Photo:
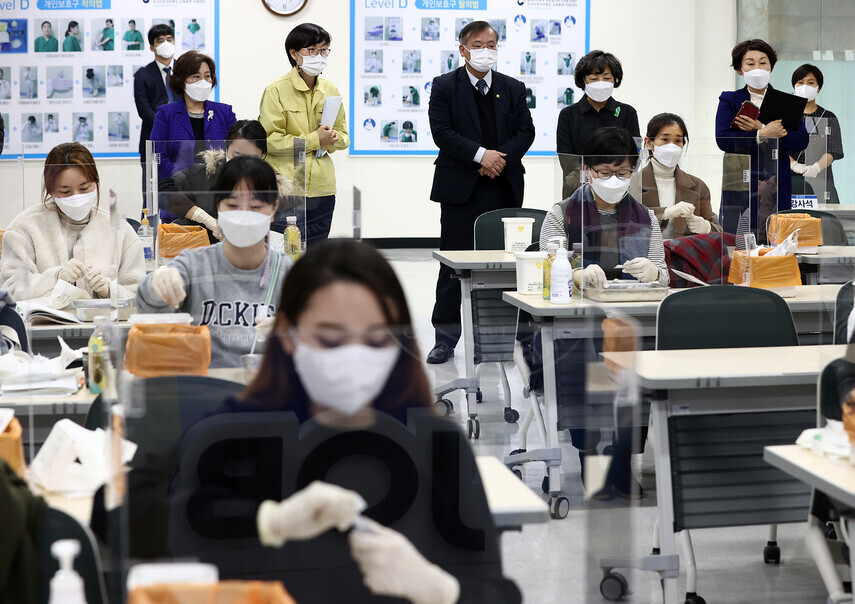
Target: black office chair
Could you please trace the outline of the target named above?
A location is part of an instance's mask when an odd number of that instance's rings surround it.
[[[847,333],[848,319],[853,307],[853,302],[855,302],[855,282],[849,281],[842,285],[837,294],[834,312],[834,325],[833,344],[844,344],[848,343]]]
[[[541,227],[547,212],[543,210],[524,208],[507,208],[487,212],[477,217],[475,223],[474,241],[476,250],[504,250],[504,225],[501,218],[510,217],[517,217],[534,218],[532,229],[532,242],[539,242]]]
[[[849,244],[844,228],[839,218],[835,215],[829,212],[819,210],[805,209],[798,209],[794,210],[783,210],[778,213],[801,213],[810,215],[821,220],[821,226],[823,241],[823,245],[834,246],[848,246]]]
[[[47,604],[50,597],[50,581],[59,567],[58,560],[51,555],[51,543],[64,539],[74,539],[80,543],[80,552],[74,560],[74,568],[84,581],[86,602],[90,604],[108,604],[98,549],[92,533],[71,516],[57,509],[47,508],[44,515],[39,550],[39,604]]]
[[[781,297],[767,290],[745,287],[714,285],[689,289],[674,293],[663,300],[658,309],[656,346],[658,350],[752,347],[798,346],[799,340],[789,307]],[[718,438],[713,433],[721,430],[722,426],[707,427],[702,416],[673,421],[671,446],[685,446],[696,440],[698,463],[692,469],[696,482],[684,484],[678,499],[687,501],[719,480],[717,489],[732,497],[741,497],[748,509],[754,495],[750,485],[728,483],[728,475],[733,469],[753,462],[763,445],[793,443],[804,426],[776,425],[769,429],[769,439],[779,438],[780,442],[744,443],[732,436],[743,429],[758,425],[766,418],[747,416],[721,420],[732,424],[730,439]],[[675,517],[675,532],[679,532],[687,564],[687,602],[696,601],[697,582],[695,561],[689,530],[684,526],[692,521],[688,513],[677,513]],[[764,555],[764,562],[780,562],[780,552],[776,542],[777,525],[772,523]],[[780,470],[760,464],[754,475],[763,474],[770,484],[774,483]],[[653,540],[657,549],[658,526]],[[797,425],[800,417],[787,419]]]
[[[13,307],[6,305],[0,311],[0,325],[4,325],[12,327],[17,335],[22,351],[26,352],[30,352],[30,348],[27,329],[23,319]]]
[[[133,228],[135,232],[140,228],[141,224],[140,222],[132,218],[128,217],[126,219],[129,225]]]

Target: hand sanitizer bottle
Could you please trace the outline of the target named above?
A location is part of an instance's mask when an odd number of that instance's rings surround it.
[[[51,546],[51,554],[59,560],[60,567],[50,581],[50,593],[49,604],[86,604],[83,578],[73,569],[73,561],[80,551],[80,543],[76,540],[57,540]]]

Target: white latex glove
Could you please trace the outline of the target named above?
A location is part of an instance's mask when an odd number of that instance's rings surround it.
[[[106,298],[110,296],[109,281],[100,268],[88,267],[88,275],[86,278],[86,284],[99,298]]]
[[[363,582],[374,594],[404,598],[415,604],[453,604],[459,599],[460,587],[457,579],[436,565],[426,560],[408,539],[398,532],[366,518],[360,518],[355,528],[349,535],[351,554],[363,574]]]
[[[804,177],[809,178],[813,178],[817,177],[821,169],[818,163],[814,163],[813,165],[807,166],[804,172]]]
[[[679,217],[687,218],[694,213],[694,206],[688,202],[680,201],[673,206],[666,208],[662,215],[663,219],[668,220]]]
[[[209,230],[219,239],[222,240],[222,235],[219,228],[217,220],[215,219],[202,209],[197,206],[191,215],[189,219],[204,225]]]
[[[152,275],[152,287],[156,295],[164,302],[176,308],[177,308],[186,297],[186,293],[184,283],[180,273],[177,269],[170,267],[159,267]]]
[[[646,283],[657,281],[659,277],[659,269],[648,259],[644,257],[638,257],[624,263],[623,272],[627,273],[636,278],[639,282]]]
[[[793,161],[791,161],[790,168],[791,166],[791,171],[797,174],[803,175],[807,167],[805,164]]]
[[[58,278],[69,283],[73,283],[82,278],[88,273],[86,267],[79,259],[71,258],[58,273]]]
[[[590,264],[582,270],[583,287],[593,287],[598,288],[603,286],[606,281],[606,277],[602,268],[596,264]]]
[[[687,227],[692,233],[703,234],[707,234],[711,232],[711,223],[707,220],[699,216],[693,215],[687,219]]]
[[[352,526],[356,518],[366,507],[366,503],[360,495],[355,492],[320,481],[316,481],[279,503],[269,500],[264,501],[259,508],[256,519],[256,524],[260,542],[265,546],[280,547],[288,540],[304,540],[313,538],[333,528],[343,532]]]

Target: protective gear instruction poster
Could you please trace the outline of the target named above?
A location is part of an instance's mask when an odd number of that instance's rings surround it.
[[[433,78],[463,66],[465,62],[459,51],[458,35],[464,26],[475,20],[488,21],[498,33],[499,54],[495,70],[524,82],[526,89],[526,101],[531,111],[537,133],[529,155],[555,155],[558,112],[580,98],[581,91],[574,86],[575,62],[588,51],[590,0],[351,0],[351,92],[350,107],[352,142],[350,153],[354,155],[430,155],[438,152],[429,131],[428,108]]]
[[[155,59],[147,38],[149,28],[158,24],[168,24],[175,32],[175,57],[188,50],[196,50],[218,60],[219,0],[149,0],[138,2],[123,0],[10,0],[0,3],[0,112],[5,124],[5,147],[2,158],[7,159],[22,155],[35,158],[44,157],[51,148],[62,142],[77,141],[88,147],[96,157],[137,157],[141,122],[134,103],[134,73]]]

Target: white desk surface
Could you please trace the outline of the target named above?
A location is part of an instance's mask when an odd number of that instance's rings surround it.
[[[578,300],[566,305],[556,305],[544,300],[540,294],[522,294],[507,290],[503,295],[504,301],[525,311],[534,316],[543,316],[560,318],[586,315],[591,309],[602,307],[621,311],[630,316],[652,316],[657,314],[660,301],[625,302],[615,302],[603,303],[586,300]],[[784,299],[793,311],[803,311],[820,310],[833,307],[841,284],[825,284],[823,285],[804,285],[795,287],[796,297]],[[671,289],[671,293],[681,291],[681,289]]]
[[[516,268],[516,260],[514,254],[499,250],[463,250],[455,251],[445,250],[433,252],[433,258],[455,270],[496,269],[508,270]]]
[[[834,214],[840,217],[847,216],[855,217],[855,205],[851,204],[819,204],[818,209],[827,212]]]
[[[855,467],[848,459],[832,458],[816,455],[811,451],[800,446],[791,445],[768,446],[764,448],[764,461],[778,468],[846,505],[855,507]]]
[[[806,264],[822,265],[829,264],[852,264],[855,260],[855,246],[819,246],[817,254],[796,254],[799,263]]]
[[[828,363],[845,355],[846,345],[818,345],[807,347],[779,347],[678,350],[657,350],[630,352],[608,352],[602,354],[603,358],[625,368],[634,370],[642,387],[653,389],[696,389],[714,387],[777,386],[815,383],[819,374]]]

